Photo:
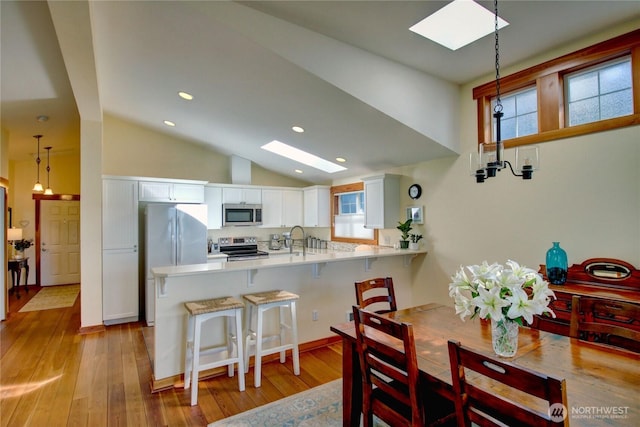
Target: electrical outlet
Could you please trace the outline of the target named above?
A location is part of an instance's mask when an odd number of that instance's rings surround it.
[[[313,310],[312,313],[312,320],[314,321],[318,321],[319,317],[319,313],[318,310]]]
[[[348,309],[345,313],[346,321],[348,322],[353,321],[353,311],[349,310]]]

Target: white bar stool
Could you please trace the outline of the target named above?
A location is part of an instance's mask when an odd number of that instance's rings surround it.
[[[292,349],[294,374],[299,376],[300,372],[296,310],[296,302],[300,297],[295,294],[281,290],[265,292],[243,295],[244,300],[249,304],[246,312],[247,338],[246,336],[245,373],[249,368],[250,348],[254,347],[255,360],[254,371],[254,387],[261,387],[261,357],[280,352],[280,362],[285,363],[285,350]],[[279,307],[279,321],[280,333],[276,335],[263,336],[263,313],[275,307]],[[263,348],[263,343],[279,339],[279,346]],[[291,341],[286,344],[285,335],[285,329],[291,330]],[[291,321],[290,325],[285,322],[285,311],[288,307]],[[254,318],[254,311],[258,313]]]
[[[238,382],[240,391],[245,391],[245,381],[243,367],[244,362],[242,332],[242,312],[244,305],[243,301],[230,297],[189,302],[183,303],[188,313],[188,325],[186,347],[184,381],[186,390],[192,385],[191,396],[191,407],[197,404],[199,372],[205,370],[227,365],[229,378],[234,375],[234,363],[238,363]],[[201,335],[203,323],[217,317],[224,317],[226,328],[226,345],[201,349]],[[235,353],[233,347],[234,343],[238,349]],[[207,362],[202,363],[201,358]]]

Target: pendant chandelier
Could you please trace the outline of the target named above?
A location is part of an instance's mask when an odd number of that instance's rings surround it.
[[[38,148],[36,161],[37,167],[37,180],[32,190],[34,192],[43,192],[43,187],[39,180],[40,164],[41,161],[40,156],[40,139],[43,135],[33,135],[35,136],[33,137],[37,139],[37,146]]]
[[[497,172],[508,166],[514,176],[521,177],[526,180],[531,180],[534,171],[538,169],[539,163],[538,146],[516,147],[516,169],[519,173],[516,172],[510,162],[504,159],[504,146],[501,137],[501,120],[504,115],[501,101],[500,84],[499,41],[499,31],[498,0],[494,0],[495,20],[495,50],[496,94],[494,110],[496,143],[491,144],[485,143],[479,144],[479,148],[477,153],[471,153],[470,160],[470,173],[476,177],[476,183],[482,183],[487,178],[495,177]]]
[[[47,165],[46,169],[47,173],[47,187],[44,192],[44,195],[53,195],[53,192],[50,186],[49,176],[50,174],[50,151],[52,147],[50,146],[46,146],[48,147],[44,147],[47,151]]]

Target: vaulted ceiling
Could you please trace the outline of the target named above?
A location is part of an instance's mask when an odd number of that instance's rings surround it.
[[[456,154],[460,145],[457,130],[459,86],[492,73],[494,65],[494,40],[492,34],[454,52],[409,32],[407,28],[448,3],[439,1],[288,1],[230,2],[208,1],[99,1],[87,3],[90,17],[82,22],[60,19],[53,4],[51,9],[46,1],[1,1],[1,97],[2,128],[10,134],[10,159],[26,158],[35,152],[34,134],[41,133],[43,145],[53,145],[59,152],[79,149],[79,114],[85,106],[79,101],[77,79],[96,78],[98,107],[104,112],[219,151],[247,158],[267,169],[316,183]],[[636,1],[505,1],[499,3],[500,15],[511,24],[500,32],[501,65],[505,67],[595,33],[640,19],[640,8]],[[348,170],[331,175],[285,160],[258,148],[274,138],[333,161],[336,156],[346,157]],[[72,58],[62,55],[79,42],[68,35],[85,25],[91,32],[82,41],[93,49],[94,64],[71,64]],[[196,97],[188,103],[176,95],[183,89]],[[301,135],[290,131],[295,124],[306,129]],[[40,114],[50,117],[45,123],[35,120]],[[177,123],[172,129],[162,123],[165,119]],[[491,11],[494,2],[480,2]],[[294,168],[303,169],[304,175],[295,175]]]

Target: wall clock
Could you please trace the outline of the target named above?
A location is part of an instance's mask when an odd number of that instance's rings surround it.
[[[418,184],[414,184],[409,187],[408,192],[409,196],[413,199],[417,199],[421,196],[422,190],[420,185]]]

